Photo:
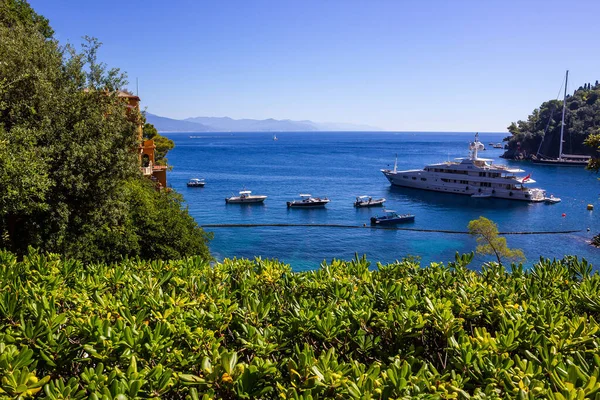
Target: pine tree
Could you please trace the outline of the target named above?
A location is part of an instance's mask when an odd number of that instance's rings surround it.
[[[470,221],[468,225],[468,229],[471,235],[476,236],[477,246],[476,250],[478,254],[489,255],[495,255],[499,264],[502,264],[502,257],[510,260],[521,261],[525,259],[523,252],[519,249],[510,249],[507,245],[506,238],[499,236],[497,225],[492,221],[482,216],[475,220]]]

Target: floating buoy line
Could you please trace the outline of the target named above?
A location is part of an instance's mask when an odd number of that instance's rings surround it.
[[[276,223],[274,224],[209,224],[201,225],[202,228],[247,228],[270,227],[297,227],[320,228],[334,228],[357,229],[387,230],[406,231],[433,233],[464,234],[471,234],[467,231],[462,231],[435,229],[403,228],[397,227],[386,227],[366,225],[352,225],[330,224],[296,224]],[[533,235],[556,234],[566,234],[580,232],[582,230],[564,230],[560,231],[531,231],[509,232],[498,232],[502,235]]]

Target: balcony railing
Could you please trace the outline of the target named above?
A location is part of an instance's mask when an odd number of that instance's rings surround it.
[[[151,161],[147,167],[141,167],[142,172],[144,176],[147,176],[152,175],[153,171],[153,166]]]

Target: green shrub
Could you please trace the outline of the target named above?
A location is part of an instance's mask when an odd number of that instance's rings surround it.
[[[21,262],[10,252],[0,252],[0,397],[64,399],[183,398],[278,398],[282,399],[351,398],[549,398],[553,399],[600,398],[600,358],[599,354],[600,277],[586,261],[570,257],[560,261],[541,260],[529,271],[514,265],[509,269],[494,263],[483,265],[479,273],[466,268],[473,256],[465,255],[446,265],[434,264],[422,269],[413,259],[372,268],[364,258],[323,264],[319,270],[294,274],[287,265],[274,260],[229,260],[213,265],[199,257],[170,262],[129,260],[116,264],[87,265],[31,250]]]

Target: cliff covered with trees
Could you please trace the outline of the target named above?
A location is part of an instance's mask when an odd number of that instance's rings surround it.
[[[505,139],[508,143],[508,149],[503,156],[507,158],[522,159],[528,159],[536,156],[538,151],[544,156],[554,158],[558,157],[563,104],[563,100],[551,100],[544,103],[530,114],[527,119],[514,122],[507,128],[511,135]],[[570,154],[580,154],[594,156],[596,152],[595,148],[585,145],[584,142],[589,135],[598,132],[600,125],[600,85],[598,81],[593,84],[587,83],[575,90],[573,95],[567,96],[564,134],[563,153]]]
[[[100,42],[88,37],[79,52],[71,46],[59,46],[47,20],[36,14],[26,2],[21,0],[2,0],[0,7],[0,246],[22,255],[29,246],[87,261],[116,261],[125,256],[169,259],[198,253],[208,258],[207,237],[185,210],[181,196],[169,191],[157,192],[151,183],[142,177],[136,148],[140,145],[135,131],[140,119],[115,93],[126,85],[126,76],[117,69],[110,69],[97,58]],[[170,146],[168,142],[161,145],[163,159]]]

